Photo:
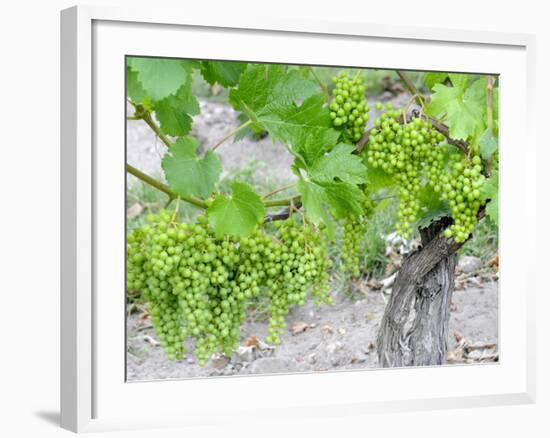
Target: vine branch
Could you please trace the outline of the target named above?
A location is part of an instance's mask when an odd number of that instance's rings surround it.
[[[396,70],[396,72],[399,77],[407,89],[409,93],[420,106],[423,107],[425,102],[426,102],[426,98],[419,90],[410,79],[404,72],[400,70]]]
[[[152,130],[160,140],[164,143],[166,147],[171,148],[172,143],[166,135],[162,133],[161,129],[153,119],[150,112],[144,108],[140,105],[135,103],[128,99],[128,102],[133,106],[135,111],[134,116],[128,117],[128,120],[143,120]]]
[[[262,199],[264,200],[276,194],[286,190],[295,186],[296,184],[297,183],[294,183],[287,185],[274,190],[265,195],[264,195]]]
[[[214,145],[213,147],[209,150],[214,151],[226,141],[232,137],[234,135],[251,124],[253,120],[248,120],[227,134]]]
[[[174,192],[166,185],[136,168],[126,163],[126,168],[127,172],[146,183],[169,196],[170,200],[178,198],[188,203],[200,208],[207,209],[207,204],[203,201],[193,197],[179,196]]]

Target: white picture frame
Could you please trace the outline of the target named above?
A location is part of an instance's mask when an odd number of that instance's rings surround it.
[[[522,204],[535,201],[535,142],[531,122],[534,118],[534,35],[330,22],[261,17],[254,20],[195,14],[191,11],[134,10],[103,7],[77,6],[61,12],[61,148],[61,236],[62,240],[61,283],[61,426],[76,432],[222,423],[242,419],[269,419],[282,416],[297,418],[333,415],[362,415],[366,413],[530,403],[535,401],[535,274],[522,255],[535,246],[534,235],[520,237],[513,230],[528,223],[535,229],[535,219]],[[137,55],[244,60],[493,73],[501,75],[500,115],[501,155],[501,276],[499,345],[501,357],[498,365],[401,369],[293,375],[236,377],[179,381],[126,383],[124,377],[124,312],[124,237],[124,159],[124,97],[124,55]],[[193,37],[192,48],[176,44],[174,40]],[[289,401],[285,394],[297,390],[302,396]],[[183,400],[176,395],[184,389],[188,395]],[[367,59],[357,58],[357,53],[369,53]],[[113,156],[105,157],[107,144]],[[369,391],[357,391],[363,384]],[[132,402],[139,397],[141,407]],[[510,147],[521,143],[521,150]]]

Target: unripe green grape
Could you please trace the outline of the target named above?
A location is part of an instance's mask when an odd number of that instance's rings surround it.
[[[361,137],[368,119],[367,114],[369,108],[364,95],[366,88],[362,83],[363,77],[350,78],[346,75],[339,74],[334,80],[336,86],[333,92],[333,99],[328,107],[336,113],[336,117],[332,117],[334,127],[342,129],[344,138],[351,141],[358,141]],[[360,135],[356,134],[360,131]]]

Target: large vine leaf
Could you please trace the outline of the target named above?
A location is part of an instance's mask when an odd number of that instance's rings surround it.
[[[181,196],[190,196],[207,197],[213,192],[221,172],[221,163],[217,154],[209,150],[202,159],[198,158],[196,153],[198,146],[197,140],[191,137],[184,137],[178,139],[170,148],[167,154],[163,157],[162,166],[164,173],[169,185],[174,192]]]
[[[297,185],[297,189],[301,196],[303,208],[310,221],[317,225],[322,222],[326,224],[330,222],[328,211],[328,202],[325,191],[322,187],[308,180],[300,178]]]
[[[160,125],[161,130],[167,135],[176,136],[184,136],[190,132],[192,124],[192,115],[196,115],[200,113],[200,106],[192,91],[192,79],[190,76],[186,83],[178,90],[176,94],[167,97],[159,101],[154,104],[155,113]]]
[[[238,84],[240,76],[247,66],[246,63],[239,62],[217,61],[202,61],[200,70],[203,77],[209,84],[214,85],[216,82],[224,87],[232,87]]]
[[[249,65],[240,78],[238,88],[231,90],[229,100],[234,108],[246,114],[258,128],[266,130],[271,136],[297,149],[306,144],[310,135],[315,135],[322,139],[337,139],[337,132],[314,132],[320,128],[330,130],[330,121],[328,109],[323,108],[324,99],[322,95],[315,95],[319,91],[316,83],[302,76],[298,70],[285,71],[284,66],[272,65],[268,66],[258,65]],[[301,106],[296,103],[302,101]]]
[[[330,221],[328,213],[329,211],[337,220],[352,215],[358,215],[362,213],[362,205],[364,198],[364,194],[356,185],[345,182],[338,181],[326,182],[320,183],[312,180],[300,179],[296,188],[302,196],[302,201],[305,213],[312,222],[317,224],[321,221],[328,225]]]
[[[318,91],[317,85],[313,81],[306,79],[296,70],[285,72],[285,67],[280,65],[265,65],[249,64],[245,71],[241,75],[238,88],[231,90],[229,97],[229,101],[235,108],[248,114],[253,120],[264,114],[268,114],[277,109],[289,105],[299,99],[306,99]]]
[[[449,127],[449,133],[451,138],[463,140],[479,135],[485,129],[485,120],[484,116],[486,109],[485,82],[483,78],[478,79],[468,86],[466,81],[462,79],[463,75],[449,75],[454,86],[448,86],[441,84],[436,84],[433,88],[434,92],[431,97],[431,101],[427,109],[428,114],[441,119],[445,121]]]
[[[321,157],[313,164],[309,170],[309,174],[312,179],[321,183],[327,183],[334,182],[339,180],[345,182],[353,184],[359,184],[364,183],[365,179],[366,169],[362,162],[362,159],[357,155],[351,154],[355,150],[355,146],[341,143],[336,146],[332,151]]]
[[[139,57],[128,58],[128,66],[137,74],[137,78],[146,94],[153,100],[160,100],[176,92],[180,87],[186,83],[193,67],[197,65],[195,62],[169,59],[144,58]]]
[[[332,182],[330,183],[323,184],[326,194],[331,212],[335,218],[339,219],[347,217],[351,215],[359,215],[363,213],[363,209],[364,193],[355,185],[343,182]]]
[[[251,233],[254,229],[262,220],[265,214],[265,208],[260,197],[247,184],[235,181],[231,184],[232,196],[218,195],[212,204],[207,210],[207,215],[209,223],[213,228],[218,237],[226,235],[245,236]]]

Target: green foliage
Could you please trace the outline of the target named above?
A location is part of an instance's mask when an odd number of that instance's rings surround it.
[[[432,90],[435,85],[438,84],[444,83],[447,79],[448,77],[448,73],[442,72],[429,72],[424,74],[424,78],[423,78],[425,86],[430,90]]]
[[[499,183],[498,172],[493,172],[490,178],[488,178],[480,189],[482,198],[489,201],[486,205],[486,213],[489,219],[498,225],[499,221],[499,204],[498,193]]]
[[[483,134],[479,140],[480,144],[480,149],[481,157],[485,160],[490,159],[497,150],[498,146],[497,141],[490,129],[487,129]]]
[[[140,82],[144,92],[154,100],[161,100],[168,96],[176,93],[179,88],[187,82],[192,70],[196,63],[192,61],[185,61],[168,59],[144,58],[132,57],[128,59],[128,67],[137,74],[136,79]]]
[[[231,87],[238,84],[241,73],[246,69],[247,65],[246,63],[238,62],[216,61],[202,61],[200,70],[203,77],[209,84],[213,85],[217,83],[225,87]]]
[[[453,86],[448,86],[441,84],[436,84],[433,88],[434,92],[427,110],[428,114],[443,120],[449,125],[449,133],[452,139],[466,140],[480,134],[485,129],[485,119],[484,117],[486,105],[485,90],[485,79],[479,79],[468,85],[468,75],[449,75]]]
[[[165,134],[173,136],[185,136],[191,131],[192,121],[191,116],[199,114],[200,110],[199,104],[192,92],[192,82],[190,76],[185,84],[180,87],[176,94],[167,97],[155,103],[154,105],[156,116],[160,124],[161,129]]]
[[[231,184],[232,196],[217,195],[212,204],[207,210],[208,223],[213,227],[217,237],[222,237],[226,235],[239,236],[243,237],[251,233],[262,220],[265,213],[265,208],[260,197],[247,184],[235,181]]]
[[[319,183],[328,183],[337,181],[341,181],[352,184],[360,184],[364,182],[366,169],[362,163],[362,159],[357,155],[352,154],[356,147],[350,145],[340,143],[333,150],[323,156],[319,157],[313,164],[309,170],[309,174],[313,180]]]
[[[170,186],[178,195],[186,197],[192,196],[207,197],[213,193],[221,172],[221,162],[216,152],[208,151],[203,158],[199,159],[197,155],[198,142],[193,137],[184,137],[177,140],[170,148],[169,152],[163,157],[162,166],[167,180]]]

